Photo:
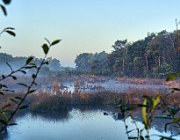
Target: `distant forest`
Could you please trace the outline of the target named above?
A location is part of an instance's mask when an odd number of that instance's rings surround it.
[[[113,51],[109,54],[103,51],[103,52],[93,54],[91,53],[83,53],[77,56],[75,60],[77,71],[81,73],[92,73],[96,75],[108,75],[132,77],[162,78],[166,76],[167,74],[178,71],[180,68],[180,53],[178,49],[179,44],[177,38],[179,38],[176,31],[172,32],[168,32],[164,30],[158,33],[149,33],[144,39],[133,42],[128,42],[128,40],[118,40],[112,45]]]
[[[103,76],[136,77],[159,78],[164,78],[168,74],[173,72],[177,72],[180,68],[180,55],[179,46],[177,38],[179,38],[176,31],[172,32],[168,32],[164,30],[158,33],[149,33],[144,39],[133,42],[128,42],[128,40],[118,40],[112,45],[113,51],[109,54],[104,51],[99,53],[83,53],[78,55],[75,60],[76,68],[62,67],[59,60],[55,59],[49,58],[49,66],[45,66],[41,71],[41,74],[54,74],[65,75],[63,74],[69,75],[90,74]],[[7,66],[6,62],[12,65],[14,69],[22,66],[27,58],[25,57],[14,57],[11,55],[3,53],[0,53],[0,64],[1,68],[2,68],[0,72],[7,72]],[[41,59],[36,58],[34,63],[40,63]],[[30,72],[33,73],[33,71]]]
[[[6,74],[10,72],[10,69],[8,65],[10,65],[13,70],[15,70],[24,65],[27,58],[28,57],[14,57],[11,55],[4,53],[0,53],[0,68],[1,66],[0,73],[2,74]],[[60,63],[60,61],[54,58],[55,59],[49,58],[48,59],[49,63],[48,66],[43,66],[40,72],[41,75],[45,75],[50,73],[51,72],[58,72],[62,70],[63,68]],[[33,63],[38,64],[40,64],[42,60],[42,58],[35,58]],[[32,74],[34,71],[34,69],[30,69],[32,70],[29,70],[29,74]]]

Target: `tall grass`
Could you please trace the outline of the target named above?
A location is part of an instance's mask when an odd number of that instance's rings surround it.
[[[143,96],[148,96],[155,97],[155,96],[160,94],[166,98],[166,100],[167,104],[179,106],[180,96],[180,94],[176,93],[168,95],[156,92],[150,92],[146,91],[142,93],[139,93],[131,91],[127,93],[118,93],[110,91],[102,91],[104,92],[92,93],[80,93],[78,92],[73,94],[69,94],[68,92],[53,95],[46,93],[32,94],[28,101],[30,105],[30,110],[34,111],[38,111],[61,110],[69,108],[67,107],[86,106],[114,106],[116,107],[120,100],[124,102],[122,103],[128,106],[129,105],[136,105],[141,104],[143,100]]]
[[[29,109],[32,111],[51,111],[64,110],[70,107],[85,106],[112,106],[116,107],[120,100],[121,101],[122,101],[124,105],[137,105],[142,103],[144,98],[143,97],[143,96],[147,96],[154,97],[160,94],[165,100],[166,104],[173,106],[177,106],[180,107],[179,100],[180,102],[180,95],[178,92],[171,94],[165,94],[157,92],[143,91],[145,92],[139,91],[141,92],[135,91],[131,91],[124,93],[119,93],[111,91],[104,91],[96,93],[84,93],[77,91],[76,92],[72,94],[69,92],[64,91],[63,93],[59,91],[56,95],[48,93],[49,92],[41,92],[35,93],[29,96],[25,102],[24,104],[25,104],[29,105]],[[17,96],[19,97],[24,96],[20,94],[22,93],[7,93],[1,98],[0,99],[1,105],[4,106],[10,103],[11,104],[10,109],[11,109],[15,108],[16,104],[13,104],[11,100],[10,99]]]

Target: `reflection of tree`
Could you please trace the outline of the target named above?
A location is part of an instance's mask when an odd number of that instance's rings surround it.
[[[101,106],[90,106],[86,105],[84,106],[77,106],[74,108],[80,110],[80,112],[94,111],[100,110],[104,110],[106,109]]]
[[[49,111],[48,113],[46,112],[31,112],[32,117],[35,118],[39,117],[43,119],[43,120],[52,121],[56,121],[54,122],[59,121],[64,122],[69,120],[70,118],[70,114],[68,113],[72,110],[70,108],[69,110],[57,111]]]
[[[60,111],[56,111],[40,112],[30,112],[30,113],[26,111],[18,112],[18,114],[16,116],[15,120],[18,119],[20,119],[26,116],[26,115],[30,115],[31,117],[37,119],[35,118],[40,118],[44,121],[51,121],[55,122],[59,121],[63,122],[67,122],[71,117],[69,113],[70,112],[72,111],[72,107],[71,109]],[[3,134],[0,135],[0,140],[7,140],[9,136],[8,133],[7,129],[6,129]]]

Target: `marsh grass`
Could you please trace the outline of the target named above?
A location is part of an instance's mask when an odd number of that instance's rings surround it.
[[[104,91],[96,93],[88,93],[76,92],[72,94],[68,92],[64,91],[63,93],[61,92],[57,93],[56,95],[48,93],[49,92],[41,92],[35,93],[29,96],[24,103],[25,104],[29,105],[29,109],[33,111],[48,111],[63,110],[70,107],[83,106],[112,106],[116,107],[120,100],[121,101],[122,101],[124,105],[137,105],[142,103],[143,99],[144,96],[148,96],[153,97],[160,95],[165,99],[166,104],[173,106],[178,106],[179,108],[180,94],[176,92],[172,94],[165,94],[157,92],[143,91],[145,92],[139,91],[129,91],[125,93],[119,93],[111,91]],[[0,97],[1,107],[10,104],[12,105],[8,108],[11,110],[15,109],[16,104],[11,101],[11,98],[16,97],[21,97],[23,96],[23,92],[20,92],[16,93],[6,93],[1,99]]]
[[[27,101],[30,106],[30,110],[35,111],[44,111],[61,110],[69,108],[67,107],[86,106],[112,106],[116,107],[120,100],[121,101],[122,101],[124,105],[131,106],[129,105],[135,106],[142,103],[144,96],[148,96],[153,97],[160,95],[164,98],[167,104],[173,106],[179,106],[180,96],[180,94],[176,92],[177,93],[169,94],[164,94],[157,92],[150,92],[146,91],[142,93],[134,91],[136,92],[131,91],[126,93],[118,93],[110,91],[102,91],[104,92],[92,93],[81,93],[77,92],[77,93],[70,94],[67,92],[54,95],[46,93],[32,94]]]

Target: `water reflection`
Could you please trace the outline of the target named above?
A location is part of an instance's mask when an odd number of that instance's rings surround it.
[[[92,109],[87,107],[88,108],[74,109],[70,109],[64,112],[58,112],[31,113],[29,112],[16,118],[17,126],[13,126],[8,128],[7,133],[3,140],[69,140],[73,139],[78,140],[127,140],[127,137],[125,129],[124,122],[119,118],[115,118],[116,114],[114,112],[107,110],[105,111],[101,109],[95,108]],[[154,127],[151,131],[151,136],[152,134],[165,135],[167,136],[171,134],[167,134],[160,132]],[[135,127],[133,123],[131,118],[127,118],[127,123],[130,129],[134,129]],[[143,124],[137,121],[138,127],[143,129]],[[152,137],[151,140],[160,139],[157,137]],[[131,136],[135,136],[137,134],[134,132],[132,132]]]
[[[60,111],[58,112],[52,111],[48,113],[46,112],[31,112],[31,114],[30,114],[33,119],[37,119],[39,118],[45,121],[52,121],[56,122],[59,121],[63,122],[67,122],[71,117],[69,113],[70,110],[63,110],[65,111]]]

